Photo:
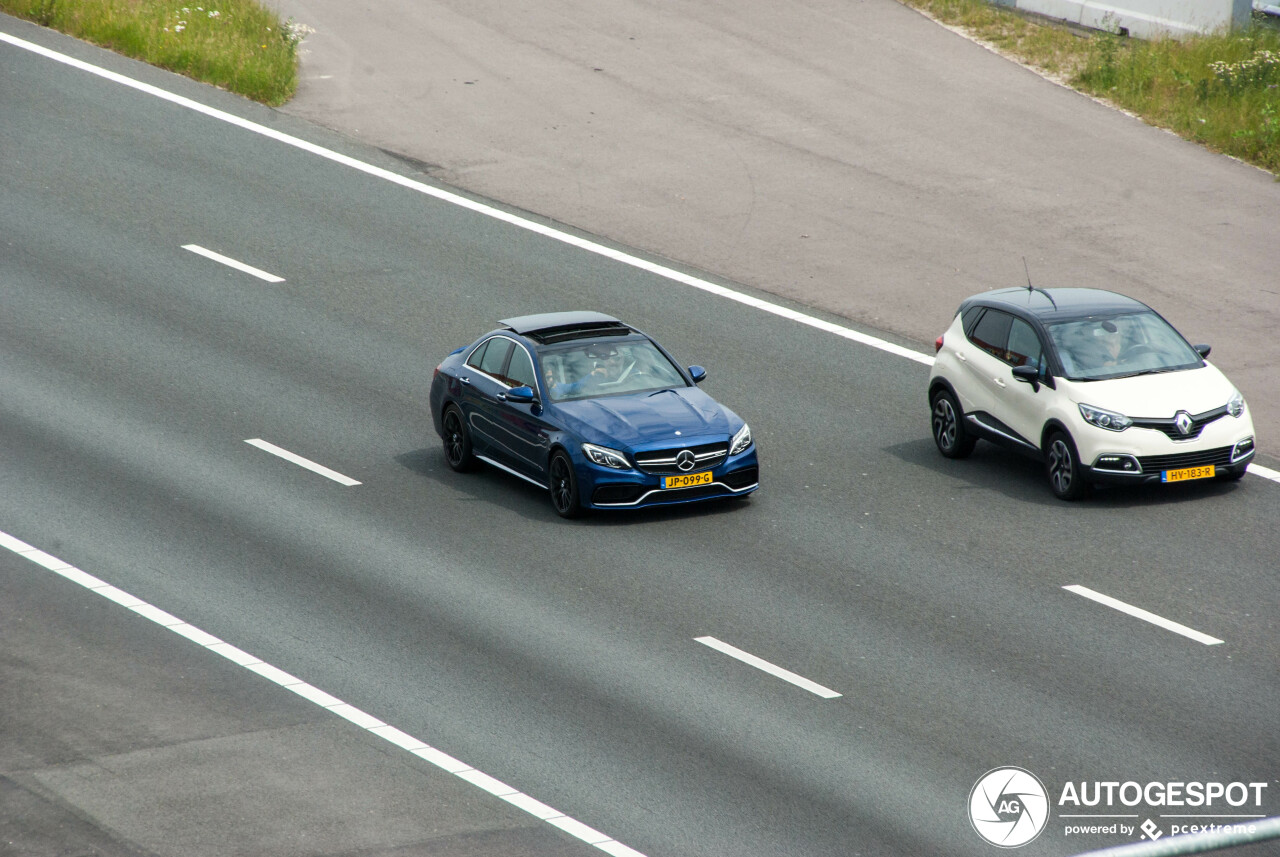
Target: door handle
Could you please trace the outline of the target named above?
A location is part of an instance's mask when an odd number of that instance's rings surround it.
[[[467,385],[471,384],[469,377],[464,376],[460,376],[459,379],[460,383]]]
[[[1002,379],[997,377],[993,379],[994,383],[998,386],[1002,388],[1007,388],[1006,382]]]
[[[956,351],[957,359],[961,362],[967,362],[967,358],[963,352]]]

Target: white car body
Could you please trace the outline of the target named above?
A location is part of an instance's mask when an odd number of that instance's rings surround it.
[[[1054,492],[1065,499],[1079,498],[1095,482],[1183,481],[1213,476],[1239,478],[1254,454],[1254,430],[1247,404],[1224,375],[1200,356],[1208,347],[1192,348],[1149,307],[1113,293],[1089,289],[1009,289],[976,296],[964,302],[939,342],[929,388],[935,440],[947,457],[965,457],[976,439],[985,439],[1046,460]],[[1148,368],[1164,358],[1149,345],[1128,343],[1136,356],[1115,369],[1121,376],[1088,380],[1065,369],[1077,366],[1056,337],[1069,328],[1076,341],[1097,348],[1079,333],[1103,324],[1119,339],[1113,318],[1138,330],[1129,320],[1149,315],[1149,325],[1159,325],[1180,364],[1177,368]],[[1001,314],[1014,316],[1004,344],[987,342],[989,330],[1000,328],[994,320]],[[1088,421],[1082,407],[1110,413],[1094,417],[1111,428]],[[946,412],[953,407],[959,412],[950,436]],[[979,328],[986,313],[994,313],[985,329]],[[940,401],[942,390],[950,394],[952,402]]]

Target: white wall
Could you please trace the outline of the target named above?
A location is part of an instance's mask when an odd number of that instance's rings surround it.
[[[1013,5],[1020,9],[1096,29],[1114,32],[1126,31],[1131,36],[1150,39],[1164,36],[1181,37],[1246,26],[1250,19],[1253,0],[1014,0]]]

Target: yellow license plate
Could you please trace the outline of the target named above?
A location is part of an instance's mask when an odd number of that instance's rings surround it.
[[[1162,481],[1167,482],[1171,482],[1210,478],[1215,476],[1215,465],[1206,465],[1203,466],[1164,471],[1162,475]]]
[[[685,474],[663,477],[663,489],[683,488],[712,483],[713,477],[710,471],[695,473]]]

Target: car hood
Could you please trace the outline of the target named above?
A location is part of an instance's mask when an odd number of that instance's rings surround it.
[[[727,436],[741,427],[742,421],[698,388],[686,387],[632,395],[578,400],[558,403],[556,407],[565,418],[566,427],[587,441],[615,447],[620,446],[635,448],[657,443],[675,444],[709,436]]]
[[[1235,389],[1228,379],[1214,366],[1207,364],[1200,368],[1173,372],[1088,382],[1070,381],[1070,398],[1077,402],[1139,418],[1171,418],[1182,409],[1194,415],[1225,406]]]

